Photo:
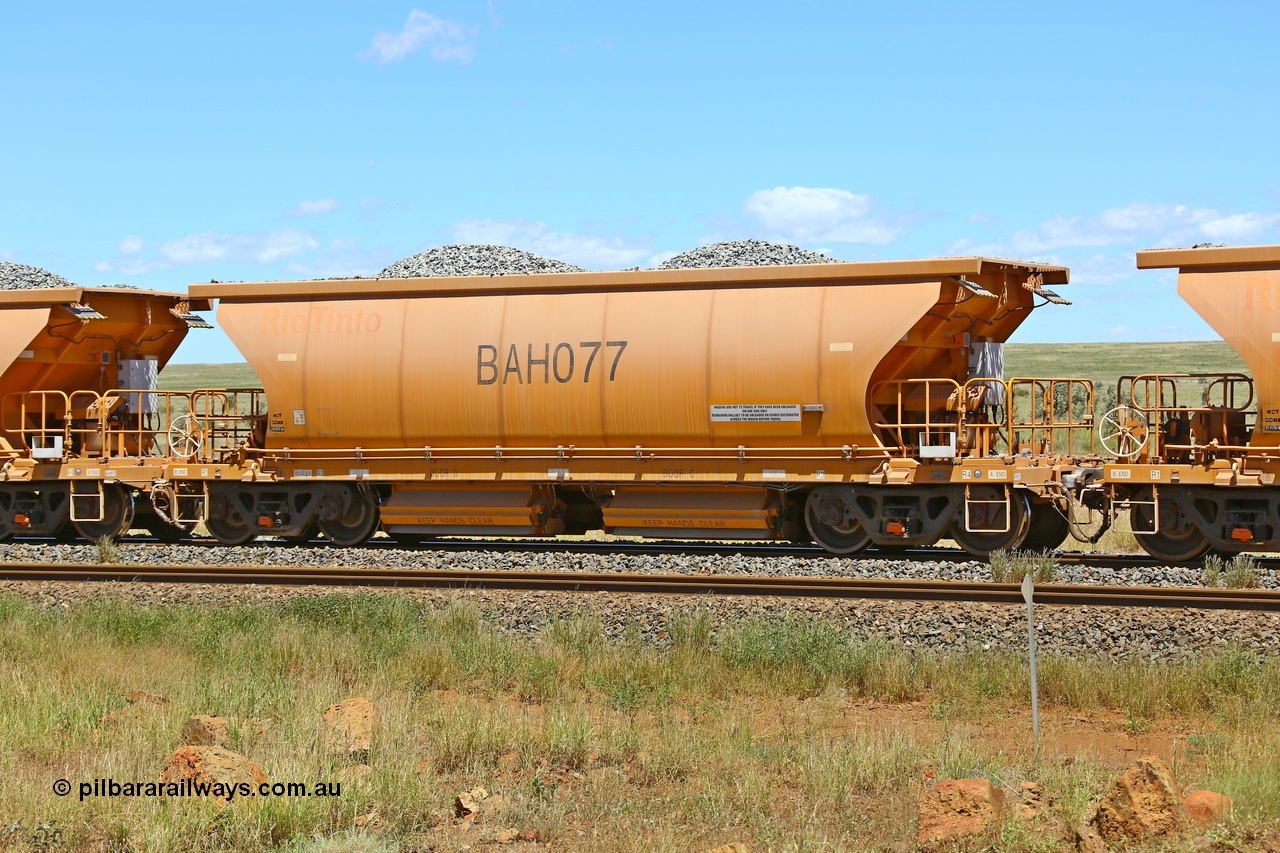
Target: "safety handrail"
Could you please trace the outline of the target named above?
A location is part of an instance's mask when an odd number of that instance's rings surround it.
[[[1081,377],[1015,377],[1008,382],[1010,404],[1007,411],[1007,418],[1010,440],[1018,449],[1022,447],[1024,434],[1030,447],[1039,454],[1058,455],[1092,454],[1096,452],[1094,425],[1095,387],[1092,380]],[[1024,417],[1020,405],[1024,400],[1029,403]],[[1086,436],[1087,446],[1078,446]],[[1077,392],[1081,393],[1082,399],[1077,402]]]

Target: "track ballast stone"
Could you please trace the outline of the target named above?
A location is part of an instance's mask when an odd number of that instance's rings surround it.
[[[0,290],[16,290],[73,287],[77,286],[61,276],[41,268],[4,261],[0,261]]]
[[[678,255],[661,264],[660,269],[706,268],[831,263],[836,261],[824,255],[787,244],[781,244],[758,240],[738,240],[705,245]]]
[[[381,271],[378,277],[395,278],[501,275],[576,272],[584,272],[582,268],[572,264],[539,256],[516,248],[494,245],[447,245],[434,248],[397,261]]]

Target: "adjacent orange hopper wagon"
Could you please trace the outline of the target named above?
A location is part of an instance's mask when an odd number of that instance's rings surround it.
[[[1105,480],[1118,507],[1127,507],[1138,542],[1152,555],[1170,561],[1193,560],[1212,550],[1225,553],[1280,550],[1280,488],[1275,484],[1280,468],[1280,320],[1280,245],[1148,250],[1136,254],[1139,269],[1177,268],[1179,295],[1242,357],[1250,373],[1139,374],[1122,378],[1118,389],[1119,417],[1126,444],[1115,449],[1116,460],[1105,467]]]
[[[252,457],[261,476],[277,483],[353,483],[320,512],[320,522],[354,537],[369,515],[352,508],[362,490],[376,486],[383,528],[402,537],[441,533],[549,534],[601,526],[622,533],[748,538],[780,536],[794,515],[783,498],[823,485],[869,482],[897,456],[919,455],[920,446],[956,448],[956,430],[903,427],[946,410],[948,395],[968,382],[975,349],[1007,340],[1050,285],[1067,282],[1064,268],[980,258],[792,266],[435,278],[202,284],[189,289],[194,298],[219,300],[218,321],[262,379],[269,407],[264,444]],[[263,519],[294,533],[293,520],[261,511],[246,491],[229,495],[228,538]]]
[[[156,414],[156,378],[193,325],[209,325],[190,312],[210,308],[207,302],[177,294],[120,287],[72,287],[0,290],[0,453],[5,459],[0,487],[0,539],[16,534],[60,534],[74,521],[70,509],[74,458],[102,458],[110,454],[108,423],[140,423]],[[95,524],[102,518],[101,475],[91,476],[79,466],[94,494],[91,513],[97,520],[85,519],[86,536],[101,532]],[[135,431],[122,429],[115,455],[141,456],[150,451],[139,446]]]

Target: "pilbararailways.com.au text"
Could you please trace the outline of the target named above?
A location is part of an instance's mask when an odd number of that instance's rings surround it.
[[[312,784],[297,782],[267,782],[256,784],[245,782],[234,783],[185,780],[170,782],[140,781],[117,782],[113,778],[79,782],[77,788],[80,802],[92,797],[216,797],[229,801],[242,797],[341,797],[343,783],[335,781],[323,781]],[[54,783],[54,790],[60,797],[70,793],[71,783],[63,778]]]

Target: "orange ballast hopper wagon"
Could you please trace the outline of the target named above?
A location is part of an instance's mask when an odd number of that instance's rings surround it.
[[[218,320],[263,381],[269,410],[265,445],[258,456],[262,471],[284,481],[355,480],[388,487],[381,510],[383,526],[393,533],[553,533],[565,529],[564,499],[602,506],[604,525],[617,531],[691,535],[714,528],[746,536],[778,535],[761,488],[743,496],[743,484],[787,488],[865,480],[883,470],[890,456],[930,437],[884,428],[911,408],[944,408],[946,395],[911,381],[937,376],[962,385],[970,376],[971,352],[982,342],[1003,343],[1029,313],[1045,286],[1068,281],[1062,267],[972,257],[925,260],[793,266],[436,278],[193,284],[192,297],[219,300]]]

